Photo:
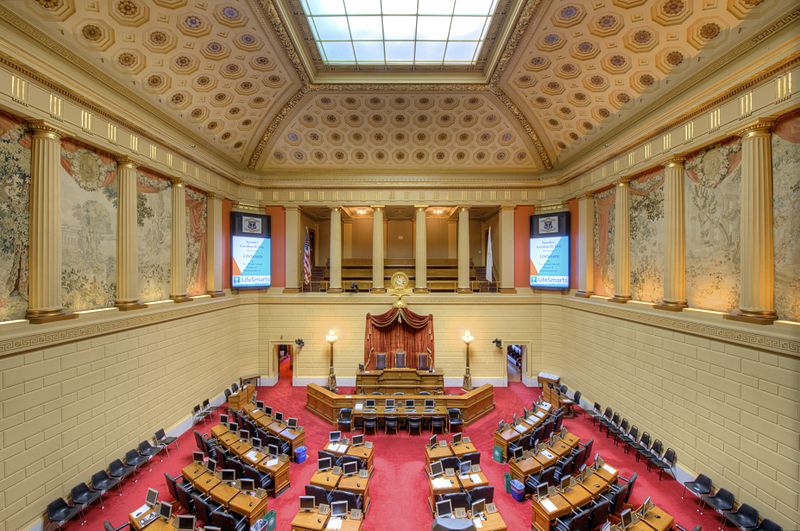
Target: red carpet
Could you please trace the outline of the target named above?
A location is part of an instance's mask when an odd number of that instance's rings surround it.
[[[362,528],[368,531],[430,530],[432,518],[426,504],[427,486],[423,470],[424,456],[423,447],[429,435],[411,436],[402,433],[398,435],[380,435],[366,437],[375,443],[375,472],[370,482],[371,506]],[[639,478],[632,494],[632,503],[639,504],[648,494],[656,504],[674,516],[677,522],[688,528],[699,523],[707,530],[716,528],[719,521],[713,512],[701,516],[695,512],[696,502],[689,498],[681,500],[682,487],[671,478],[658,482],[658,472],[648,472],[644,464],[636,463],[633,454],[624,455],[621,447],[615,449],[611,438],[607,438],[583,416],[565,421],[564,425],[584,441],[594,437],[594,451],[599,453],[626,478],[638,471]],[[270,499],[269,507],[278,513],[278,530],[289,530],[291,521],[298,509],[298,500],[315,469],[317,452],[323,445],[332,427],[305,409],[305,387],[291,387],[291,370],[286,362],[281,364],[281,377],[278,386],[258,389],[259,398],[289,416],[298,417],[305,428],[309,459],[303,464],[291,464],[291,487],[276,499]],[[481,465],[495,489],[495,501],[510,530],[530,530],[532,512],[530,502],[518,503],[504,491],[504,474],[509,468],[492,460],[493,432],[499,418],[509,419],[539,395],[538,389],[527,388],[520,384],[513,384],[507,388],[495,388],[496,410],[471,425],[465,430],[481,452]],[[163,472],[178,476],[181,468],[190,462],[195,443],[191,430],[180,438],[179,445],[161,464],[156,460],[151,473],[143,469],[137,476],[139,482],[128,481],[122,488],[123,497],[118,497],[115,492],[106,498],[105,511],[96,506],[87,511],[88,529],[102,529],[102,522],[107,519],[117,526],[126,521],[128,513],[142,504],[148,487],[158,488],[162,498],[169,498]],[[215,422],[198,426],[198,431],[206,433]],[[81,527],[76,520],[67,528],[75,530]]]

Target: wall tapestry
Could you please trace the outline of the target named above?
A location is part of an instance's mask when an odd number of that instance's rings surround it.
[[[141,302],[150,302],[168,299],[170,295],[171,279],[171,228],[172,224],[171,181],[140,167],[137,172],[137,241],[140,297]]]
[[[630,181],[630,229],[631,239],[630,248],[631,294],[633,300],[652,302],[660,301],[663,295],[664,246],[665,234],[664,209],[664,169],[655,172]]]
[[[186,265],[187,295],[201,295],[206,293],[206,280],[207,262],[206,258],[207,242],[207,197],[202,193],[187,187],[186,192],[186,213],[187,217],[186,228],[186,240],[187,244]]]
[[[594,229],[593,233],[594,243],[593,247],[594,253],[593,259],[594,275],[594,292],[599,295],[614,296],[614,270],[615,258],[614,252],[615,216],[615,187],[594,195]]]

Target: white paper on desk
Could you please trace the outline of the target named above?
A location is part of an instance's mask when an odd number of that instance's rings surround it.
[[[554,454],[553,454],[547,450],[543,450],[541,453],[548,458],[551,459],[555,457]]]
[[[540,418],[540,419],[546,415],[546,413],[542,411],[537,411],[535,414],[536,417]]]
[[[474,483],[481,483],[482,481],[481,477],[477,474],[471,474],[470,476],[470,480]]]
[[[337,530],[341,529],[342,525],[342,519],[338,517],[332,517],[334,518],[330,518],[328,522],[327,521],[326,529],[332,529]]]
[[[545,410],[549,410],[551,408],[551,404],[549,403],[545,402],[538,406]]]
[[[244,455],[250,460],[254,460],[256,459],[258,455],[258,451],[254,450],[250,450]]]
[[[145,504],[135,510],[132,514],[133,514],[134,518],[138,518],[139,517],[146,512],[149,508],[150,507],[146,504]]]
[[[611,467],[607,464],[604,464],[602,467],[603,469],[612,474],[616,473],[617,472],[616,469],[615,469]]]
[[[469,479],[471,477],[468,475],[460,475],[459,478],[460,480],[465,481]]]
[[[475,526],[475,527],[479,529],[483,527],[483,525],[481,519],[482,518],[477,517],[475,518],[473,518],[473,522]]]
[[[271,459],[267,461],[266,465],[267,467],[271,467],[277,465],[278,463],[278,459]]]
[[[452,486],[452,484],[451,480],[444,478],[434,478],[432,481],[434,488],[446,488]]]
[[[359,403],[356,403],[354,408],[355,410],[359,410],[359,411],[363,409],[363,404]]]
[[[541,505],[549,512],[551,513],[557,510],[557,508],[553,502],[546,498],[540,501]]]
[[[521,425],[516,425],[518,426],[514,426],[514,430],[520,433],[527,431],[527,428]]]

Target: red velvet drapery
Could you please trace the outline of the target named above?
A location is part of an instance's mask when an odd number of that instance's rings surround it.
[[[376,353],[387,353],[387,367],[394,367],[394,352],[399,351],[406,351],[406,367],[417,368],[417,353],[428,353],[430,366],[434,367],[433,315],[424,316],[417,314],[406,308],[398,308],[394,307],[383,314],[374,316],[368,313],[366,317],[365,350],[364,354],[365,368],[370,369],[375,369]]]

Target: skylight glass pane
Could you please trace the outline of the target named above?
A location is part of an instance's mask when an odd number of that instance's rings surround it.
[[[316,15],[344,15],[345,13],[344,4],[342,0],[303,0],[305,10],[307,14]]]
[[[456,0],[456,3],[454,11],[454,15],[490,15],[494,10],[495,4],[495,0]]]
[[[388,16],[384,18],[384,38],[387,40],[414,40],[416,33],[416,16]]]
[[[417,2],[413,0],[382,0],[382,8],[384,14],[416,14],[417,10]],[[419,0],[422,1],[437,1],[435,0]]]
[[[320,43],[322,47],[328,63],[353,63],[355,59],[351,42],[326,42],[324,41]]]
[[[383,40],[382,23],[382,18],[379,16],[350,16],[348,19],[351,34],[354,41],[359,40]]]
[[[454,62],[469,63],[473,62],[476,50],[479,43],[478,41],[468,41],[466,42],[448,42],[447,49],[445,55],[445,62]]]
[[[384,50],[383,41],[356,41],[354,45],[357,62],[377,62],[384,63]]]
[[[387,65],[396,64],[476,64],[497,4],[497,0],[300,0],[312,34],[324,63],[342,65],[364,63]]]
[[[451,17],[427,16],[419,16],[417,23],[417,40],[447,40]]]
[[[313,22],[317,30],[317,38],[322,41],[333,40],[345,40],[349,41],[351,38],[347,21],[347,17],[313,17]]]
[[[471,17],[461,16],[459,17],[453,17],[449,36],[449,40],[480,40],[487,18],[483,17]]]
[[[414,55],[415,41],[409,41],[403,42],[399,41],[388,41],[385,43],[386,61],[389,63],[410,63],[414,61]]]
[[[416,45],[415,60],[417,62],[441,62],[443,61],[446,44],[446,41],[418,41]]]

